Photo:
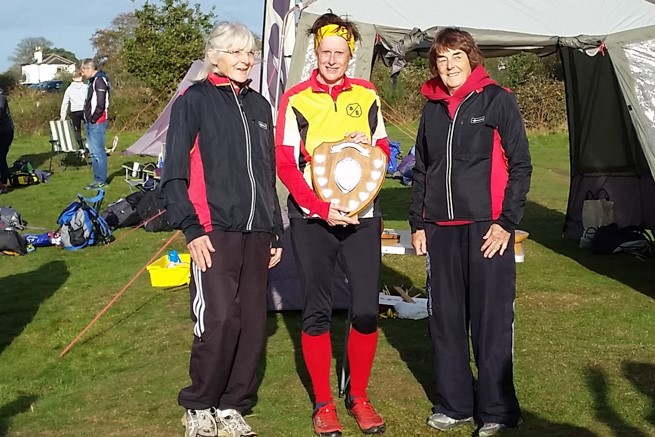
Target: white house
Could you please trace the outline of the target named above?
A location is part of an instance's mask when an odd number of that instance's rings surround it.
[[[34,58],[33,63],[21,65],[22,73],[25,78],[24,83],[31,84],[46,81],[53,80],[58,72],[62,71],[66,71],[70,73],[74,73],[76,66],[74,62],[55,54],[50,54],[43,58],[43,53],[41,48],[37,48],[34,53]]]

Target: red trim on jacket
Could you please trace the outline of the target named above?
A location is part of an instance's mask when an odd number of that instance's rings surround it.
[[[423,85],[421,92],[430,100],[441,100],[446,103],[450,117],[454,118],[455,113],[462,102],[472,92],[481,93],[486,85],[498,85],[488,74],[482,66],[476,66],[464,84],[451,95],[439,76],[429,80]],[[494,134],[491,173],[491,184],[492,216],[493,220],[497,220],[502,211],[502,205],[508,178],[508,170],[507,161],[502,148],[502,141],[496,129]],[[454,221],[438,221],[437,224],[443,226],[453,226],[469,224],[474,221],[462,220]]]
[[[278,177],[287,188],[295,201],[300,205],[309,210],[309,216],[318,215],[326,221],[329,215],[330,203],[322,201],[311,188],[307,183],[298,167],[294,153],[294,147],[283,144],[286,119],[286,114],[289,103],[289,98],[305,90],[307,86],[307,82],[301,82],[283,94],[280,103],[277,120],[275,136],[276,148],[276,164]],[[311,162],[311,157],[301,141],[301,152],[306,162]],[[316,77],[313,73],[312,77]]]
[[[502,212],[505,192],[509,177],[509,172],[508,161],[502,145],[502,141],[498,131],[496,128],[494,135],[491,166],[490,185],[492,209],[492,219],[497,220],[500,216]]]
[[[211,216],[207,195],[207,190],[205,181],[204,168],[198,144],[198,137],[197,135],[194,144],[190,152],[190,173],[188,191],[189,198],[194,207],[200,223],[208,234],[212,229]]]

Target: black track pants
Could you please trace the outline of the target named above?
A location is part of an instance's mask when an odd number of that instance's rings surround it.
[[[7,157],[10,146],[13,140],[14,135],[14,131],[12,130],[8,132],[0,132],[0,184],[7,184],[9,179],[10,173],[7,161]]]
[[[324,220],[295,218],[291,219],[291,235],[299,272],[303,283],[304,301],[302,331],[314,336],[329,331],[332,308],[332,299],[330,287],[333,281],[337,261],[341,262],[351,291],[352,323],[353,328],[364,335],[377,331],[378,304],[380,285],[381,256],[380,247],[381,222],[379,217],[360,219],[360,225],[339,226],[331,227]]]
[[[486,423],[501,423],[511,426],[516,426],[520,412],[513,381],[513,355],[515,278],[514,239],[513,233],[506,252],[500,257],[497,253],[492,259],[485,259],[480,249],[491,222],[476,222],[471,224],[459,226],[440,226],[427,223],[425,228],[427,241],[428,255],[429,332],[432,343],[436,379],[437,403],[434,407],[434,412],[440,412],[457,419],[474,416]],[[478,371],[478,380],[475,388],[470,366],[469,347],[469,332]]]
[[[83,111],[75,111],[71,113],[71,118],[73,126],[75,133],[75,137],[77,142],[81,147],[82,143],[81,127],[84,115]]]
[[[212,255],[212,267],[203,273],[193,264],[190,288],[191,318],[194,323],[194,340],[192,345],[189,372],[192,384],[179,392],[178,403],[188,409],[206,409],[212,407],[223,409],[232,408],[242,412],[250,408],[257,388],[256,371],[266,339],[266,296],[271,235],[267,233],[249,233],[214,231],[209,234],[213,247],[217,250]]]

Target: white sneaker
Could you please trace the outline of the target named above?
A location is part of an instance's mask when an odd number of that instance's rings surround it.
[[[215,416],[216,418],[216,422],[220,422],[225,428],[231,432],[230,437],[256,437],[258,434],[251,429],[239,412],[233,409],[227,409],[225,410],[216,410]]]
[[[445,431],[450,430],[465,424],[474,422],[472,417],[461,419],[455,419],[450,417],[445,414],[441,413],[433,413],[427,420],[427,424],[432,427],[441,431]]]
[[[187,409],[182,419],[182,423],[185,428],[185,437],[216,437],[218,434],[216,421],[213,414],[213,409],[207,409],[199,410]],[[232,437],[228,435],[227,437]]]

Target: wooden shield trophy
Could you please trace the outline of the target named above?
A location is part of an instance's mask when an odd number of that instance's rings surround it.
[[[377,195],[382,186],[386,172],[387,160],[386,156],[380,148],[365,144],[353,143],[349,139],[337,142],[324,142],[315,149],[312,158],[312,179],[315,192],[321,199],[348,209],[348,216],[354,216],[370,205]]]

